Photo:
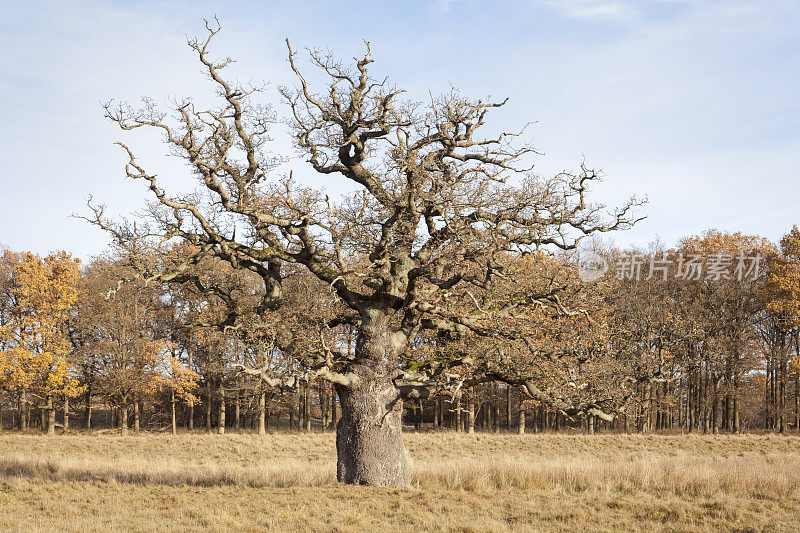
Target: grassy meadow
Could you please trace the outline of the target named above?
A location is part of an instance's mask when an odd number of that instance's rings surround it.
[[[800,529],[800,438],[770,435],[744,436],[565,434],[510,435],[439,432],[406,433],[406,443],[415,463],[414,490],[340,486],[335,481],[335,445],[333,433],[278,432],[262,436],[251,434],[142,434],[123,438],[110,433],[45,436],[4,431],[0,436],[0,531],[229,531],[292,530],[315,531],[576,531],[795,531]]]

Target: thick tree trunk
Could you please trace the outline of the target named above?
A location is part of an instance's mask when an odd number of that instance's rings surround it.
[[[412,465],[403,443],[402,434],[402,400],[398,398],[396,389],[388,376],[376,376],[368,381],[363,379],[354,387],[337,387],[341,405],[342,417],[337,426],[337,479],[343,483],[382,486],[394,486],[405,487],[411,485]]]
[[[409,487],[412,475],[412,463],[403,443],[402,432],[403,401],[392,380],[396,372],[397,357],[407,347],[386,325],[388,318],[379,316],[370,324],[363,325],[358,337],[355,354],[358,362],[351,369],[354,378],[348,386],[337,384],[336,389],[339,396],[342,416],[337,428],[337,477],[340,482],[376,486]]]

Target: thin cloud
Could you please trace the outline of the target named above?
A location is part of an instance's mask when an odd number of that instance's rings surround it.
[[[617,1],[597,0],[548,0],[546,4],[564,16],[574,18],[628,21],[639,17],[639,11],[630,3],[626,3]]]
[[[454,5],[461,2],[461,0],[438,0],[429,7],[431,13],[440,14],[447,13],[452,9]]]

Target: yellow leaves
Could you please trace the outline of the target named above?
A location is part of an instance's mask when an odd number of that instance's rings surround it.
[[[795,225],[790,232],[781,241],[780,254],[772,257],[769,266],[770,270],[769,279],[770,298],[767,305],[771,311],[784,317],[788,327],[800,327],[800,231]]]
[[[193,394],[197,389],[197,383],[201,377],[198,374],[187,367],[176,357],[169,355],[167,362],[169,366],[168,373],[162,375],[162,385],[174,391],[176,396],[187,402],[189,405],[193,405],[199,401],[198,397]]]
[[[67,327],[79,298],[78,284],[80,275],[78,261],[65,252],[55,252],[43,258],[31,253],[24,253],[13,266],[11,295],[13,302],[8,322],[0,330],[0,344],[6,348],[0,354],[0,379],[9,387],[20,390],[29,390],[42,395],[57,393],[72,395],[80,393],[80,387],[69,375],[72,369],[71,349],[67,336]]]

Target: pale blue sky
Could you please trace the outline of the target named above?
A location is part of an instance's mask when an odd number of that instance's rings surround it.
[[[215,48],[220,55],[237,58],[236,71],[242,79],[270,80],[273,87],[290,80],[285,59],[284,36],[298,46],[326,46],[345,59],[361,53],[363,38],[372,42],[375,75],[387,75],[417,100],[453,85],[473,96],[511,97],[508,106],[496,115],[492,128],[514,128],[529,120],[538,121],[530,131],[535,146],[545,153],[536,166],[542,174],[576,167],[583,158],[607,174],[596,198],[610,204],[620,204],[632,193],[649,195],[648,219],[635,229],[615,237],[618,242],[644,244],[660,236],[667,244],[710,227],[761,234],[776,240],[798,221],[798,155],[800,151],[800,1],[594,0],[491,2],[473,0],[425,2],[117,2],[4,2],[0,31],[0,103],[3,111],[0,132],[0,242],[13,249],[41,251],[64,248],[86,258],[103,250],[108,240],[100,231],[68,216],[74,212],[85,213],[84,200],[91,193],[117,213],[130,213],[145,203],[144,185],[122,179],[122,155],[112,142],[124,137],[165,184],[186,185],[185,173],[176,160],[165,160],[157,135],[123,135],[103,120],[99,103],[112,98],[133,99],[145,94],[162,101],[172,95],[208,94],[208,86],[185,43],[185,35],[201,34],[203,17],[218,15],[224,27]]]

